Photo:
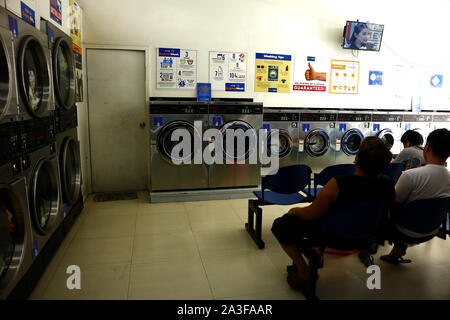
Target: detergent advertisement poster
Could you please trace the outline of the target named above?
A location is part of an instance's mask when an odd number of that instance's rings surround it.
[[[195,50],[168,48],[157,48],[157,89],[190,89],[195,90],[197,85],[197,51]]]
[[[291,55],[276,54],[260,53],[256,53],[255,68],[255,92],[263,92],[286,93],[290,93],[291,69],[291,63],[292,59]]]
[[[247,54],[243,52],[229,52],[209,51],[209,82],[210,80],[212,90],[236,92],[242,92],[246,91],[247,71]]]
[[[82,60],[82,53],[81,28],[81,24],[82,14],[81,9],[77,3],[73,0],[70,0],[69,4],[70,6],[70,32],[72,40],[72,47],[74,54],[75,58],[76,84],[76,102],[80,102],[83,101],[83,83]]]

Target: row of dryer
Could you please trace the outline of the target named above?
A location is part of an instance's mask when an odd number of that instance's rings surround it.
[[[426,113],[359,111],[288,109],[263,107],[261,103],[226,101],[201,102],[165,100],[161,98],[150,102],[150,177],[151,192],[246,187],[254,187],[260,185],[261,171],[260,158],[256,164],[248,161],[258,148],[249,135],[245,139],[245,147],[240,150],[227,150],[226,131],[231,130],[242,130],[241,134],[249,131],[258,132],[261,128],[269,132],[267,140],[270,151],[278,158],[280,167],[295,164],[306,164],[316,173],[328,166],[338,164],[353,163],[361,142],[366,136],[376,136],[384,140],[390,147],[393,154],[398,154],[402,149],[401,136],[407,130],[416,130],[421,133],[425,142],[429,133],[437,128],[450,126],[450,113]],[[190,150],[177,159],[172,152],[181,140],[172,138],[177,129],[183,129],[188,132],[191,140]],[[195,162],[195,156],[204,154],[215,143],[214,149],[219,151],[222,162],[209,164],[200,156],[200,162]],[[223,139],[220,143],[204,136],[204,131],[213,128],[221,132]],[[271,145],[271,133],[272,129],[278,129],[279,143],[273,151]],[[202,128],[195,127],[195,120],[202,124]],[[201,143],[194,144],[196,136]],[[246,164],[239,164],[239,160],[244,160]],[[180,163],[190,159],[190,163]]]
[[[34,270],[33,278],[39,279],[40,274],[45,268],[39,258],[57,249],[49,246],[58,246],[63,237],[63,226],[80,197],[81,185],[81,166],[79,144],[77,137],[77,112],[75,104],[75,60],[73,55],[71,38],[47,21],[41,20],[40,30],[32,26],[0,6],[0,141],[1,145],[0,168],[0,299],[10,298],[16,288]],[[38,260],[40,265],[35,269]]]

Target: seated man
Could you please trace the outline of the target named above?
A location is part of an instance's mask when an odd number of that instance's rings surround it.
[[[407,169],[418,167],[426,163],[423,154],[423,149],[421,146],[423,143],[423,139],[422,135],[418,132],[413,130],[408,130],[401,136],[401,141],[404,147],[404,149],[398,154],[397,158],[392,161],[392,163],[405,163]]]
[[[424,199],[450,197],[450,175],[449,170],[445,167],[445,163],[450,154],[450,131],[446,129],[439,129],[434,131],[428,136],[426,145],[423,152],[426,163],[424,167],[415,168],[402,173],[395,187],[396,193],[396,198],[393,209],[394,210],[412,201]],[[394,263],[398,262],[399,258],[406,254],[406,246],[396,243],[389,255],[383,256],[379,258],[388,262]],[[401,226],[395,226],[395,229],[405,235],[417,238],[417,235]]]
[[[287,280],[290,286],[295,289],[304,289],[307,278],[307,266],[296,246],[300,239],[306,236],[311,238],[320,237],[321,218],[329,209],[363,201],[382,200],[395,201],[395,191],[393,181],[385,177],[377,177],[390,162],[392,155],[383,141],[376,137],[367,137],[361,143],[359,151],[355,158],[355,175],[343,176],[332,178],[309,206],[300,208],[293,208],[288,213],[274,221],[272,231],[284,250],[293,261],[298,272],[288,274]]]

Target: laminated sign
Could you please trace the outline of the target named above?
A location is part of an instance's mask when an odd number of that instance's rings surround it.
[[[191,50],[171,48],[157,48],[157,88],[160,89],[168,88],[173,89],[196,89],[197,83],[197,50]]]

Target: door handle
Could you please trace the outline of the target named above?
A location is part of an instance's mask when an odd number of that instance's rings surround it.
[[[142,122],[139,124],[141,128],[145,128],[146,125],[145,122]]]

